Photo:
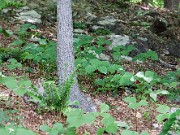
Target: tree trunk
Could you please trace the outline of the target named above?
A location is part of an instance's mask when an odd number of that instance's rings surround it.
[[[57,5],[57,18],[58,23],[57,40],[57,67],[59,80],[59,84],[62,85],[64,84],[75,71],[74,57],[73,44],[73,36],[72,17],[72,13],[71,0],[58,0]],[[70,100],[71,102],[75,101],[79,101],[80,105],[80,106],[84,111],[89,112],[96,111],[96,108],[91,99],[86,97],[79,89],[79,87],[76,75],[75,74],[74,81],[75,82],[71,88],[70,96]]]
[[[178,10],[180,2],[180,0],[164,0],[164,7],[170,10]]]

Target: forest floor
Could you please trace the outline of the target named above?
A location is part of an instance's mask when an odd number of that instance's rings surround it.
[[[130,126],[132,130],[140,132],[145,131],[149,132],[152,135],[157,135],[161,130],[162,125],[158,125],[158,127],[154,127],[152,125],[157,123],[156,118],[157,112],[155,111],[156,105],[150,102],[150,107],[140,107],[136,112],[128,108],[126,103],[122,99],[127,94],[119,92],[116,96],[113,96],[111,92],[106,93],[99,93],[95,95],[88,93],[93,99],[97,106],[101,103],[105,103],[111,106],[110,113],[115,117],[117,121],[122,121],[127,122]],[[39,130],[39,126],[43,124],[47,124],[51,126],[56,122],[60,122],[65,123],[66,118],[59,113],[47,112],[38,114],[36,105],[27,103],[20,97],[16,96],[13,92],[9,90],[5,87],[1,85],[0,88],[0,94],[6,97],[12,99],[10,100],[3,99],[0,103],[0,107],[6,110],[17,110],[19,111],[12,115],[12,119],[18,123],[22,124],[26,127],[42,135],[45,134]],[[92,9],[99,17],[107,15],[111,13],[116,13],[114,17],[120,17],[123,26],[124,32],[123,34],[130,34],[127,32],[132,31],[142,37],[146,37],[149,36],[151,32],[146,29],[144,32],[144,28],[139,26],[137,27],[133,26],[129,26],[130,21],[137,17],[129,13],[133,13],[135,8],[141,9],[138,11],[142,13],[143,6],[137,4],[129,6],[127,12],[123,10],[110,8],[103,11],[103,4],[101,9]],[[127,72],[137,73],[140,66],[142,71],[149,69],[155,71],[160,75],[163,75],[170,71],[176,70],[173,68],[165,67],[159,62],[155,62],[150,60],[143,63],[136,64],[129,62],[124,61],[122,64]],[[171,30],[171,34],[173,33],[176,38],[178,43],[180,39],[180,30],[179,25],[173,23],[175,23],[172,19],[171,15],[178,16],[178,13],[174,12],[170,12],[164,9],[156,8],[151,8],[151,10],[154,10],[163,16],[166,16],[172,23],[173,27]],[[42,20],[48,24],[41,26],[40,30],[43,36],[49,39],[56,40],[56,22],[49,23],[47,20]],[[166,56],[162,55],[163,51],[163,47],[161,43],[156,42],[157,47],[159,44],[159,50],[158,50],[161,54],[161,58],[168,63],[175,63],[175,67],[178,68],[180,67],[180,62],[178,57],[172,56]],[[6,18],[0,20],[0,26],[6,29],[10,29],[14,31],[19,23],[17,22],[10,21]],[[98,127],[85,125],[79,128],[76,133],[80,134],[85,133],[85,130],[89,132],[93,135]],[[80,84],[85,88],[89,88],[90,93],[91,92],[95,91],[88,82],[79,77]],[[12,42],[14,39],[0,35],[0,39],[1,43],[5,46]],[[158,102],[160,103],[162,102],[172,107],[174,106],[179,107],[180,104],[169,101],[166,98]],[[157,36],[152,34],[152,37],[148,37],[148,39],[152,39],[152,44],[154,44],[154,36],[162,39],[168,42],[167,32],[166,35]],[[33,82],[36,82],[37,74],[30,75],[26,74],[31,78]],[[1,67],[2,72],[7,74],[11,74],[9,70],[4,67]],[[145,112],[149,112],[149,116],[145,118],[143,115]],[[83,21],[83,17],[74,20]],[[15,72],[20,75],[22,74],[20,71]],[[128,21],[127,20],[127,14],[129,14]],[[88,33],[91,35],[93,33]],[[14,117],[19,116],[21,117]]]

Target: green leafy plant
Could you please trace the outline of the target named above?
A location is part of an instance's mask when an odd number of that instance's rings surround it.
[[[20,36],[18,37],[25,38],[29,35],[30,35],[30,31],[37,29],[37,27],[36,26],[29,23],[27,23],[20,25],[18,30],[17,28],[17,31],[14,32],[16,33]],[[29,33],[28,31],[29,29]]]
[[[65,132],[64,125],[61,123],[55,123],[52,128],[47,125],[42,125],[40,126],[40,130],[45,131],[43,132],[47,132],[50,134],[48,135],[53,135],[64,134]],[[75,134],[75,129],[74,132]]]
[[[4,29],[0,26],[0,33],[4,34],[5,36],[9,36],[10,35],[8,31]],[[3,1],[2,4],[3,6]]]
[[[22,6],[24,5],[20,2],[13,0],[0,0],[1,5],[0,6],[0,10],[4,9],[5,8],[12,7],[16,7],[17,8]]]
[[[129,130],[123,130],[121,133],[121,135],[148,135],[150,134],[144,131],[139,134],[138,132]]]
[[[70,77],[70,79],[66,81],[64,85],[62,87],[61,85],[57,86],[56,85],[54,81],[50,81],[44,82],[43,86],[44,86],[45,91],[41,98],[43,105],[48,106],[46,107],[50,107],[50,110],[54,110],[59,111],[63,110],[68,105],[68,101],[70,93],[70,89],[73,83],[73,77]]]
[[[111,44],[111,42],[110,41],[103,38],[102,37],[94,38],[94,41],[92,36],[82,35],[81,36],[77,36],[74,40],[74,43],[75,51],[77,59],[81,59],[84,58],[88,60],[88,59],[92,59],[97,58],[99,54],[100,54],[105,50],[105,46],[107,46]]]
[[[128,56],[130,52],[136,49],[133,45],[128,45],[130,46],[121,46],[115,47],[111,50],[113,51],[112,54],[113,58],[115,61],[119,61],[120,60],[120,56],[124,55],[122,56]]]
[[[7,123],[9,121],[10,117],[7,113],[7,111],[2,111],[4,110],[0,109],[0,127],[5,125],[5,123]]]
[[[144,61],[149,58],[153,60],[158,60],[158,56],[156,52],[149,50],[147,52],[138,54],[138,55],[133,58],[133,61],[140,60],[140,61]]]
[[[15,59],[9,59],[8,62],[11,63],[6,65],[8,69],[13,70],[17,68],[21,68],[22,66],[22,64],[16,61],[18,60]]]
[[[2,76],[1,78],[0,76],[0,83],[4,85],[11,90],[16,94],[20,96],[23,96],[28,90],[29,88],[30,90],[31,85],[32,85],[30,80],[26,80],[23,78],[10,77],[6,76]]]
[[[79,29],[85,29],[86,28],[86,24],[85,24],[81,22],[73,22],[73,27]]]
[[[168,119],[171,113],[169,113],[170,109],[171,108],[166,105],[162,105],[160,104],[158,108],[157,109],[157,110],[160,114],[157,115],[156,118],[158,122],[162,122],[166,119]]]
[[[148,104],[149,103],[145,100],[142,100],[138,102],[137,102],[135,97],[127,97],[123,99],[125,102],[129,103],[128,107],[134,109],[135,111],[138,107],[143,106],[147,106]]]
[[[0,133],[4,135],[19,135],[23,134],[30,135],[38,135],[32,131],[20,126],[8,125],[9,126],[1,127],[0,128]]]
[[[127,128],[128,126],[126,123],[114,121],[116,120],[108,113],[109,109],[109,106],[105,104],[101,104],[100,109],[102,110],[99,112],[88,113],[84,114],[84,113],[82,110],[78,109],[68,109],[64,112],[67,117],[67,123],[68,124],[64,125],[61,123],[55,123],[51,129],[48,125],[43,125],[39,128],[43,131],[47,132],[51,135],[66,134],[75,135],[76,133],[76,129],[84,124],[86,124],[90,125],[94,123],[97,117],[101,117],[102,118],[101,122],[103,125],[103,127],[100,127],[97,132],[97,135],[101,135],[105,132],[110,133],[117,133],[118,129],[118,126],[122,127],[126,126]]]
[[[178,109],[177,111],[171,114],[167,122],[165,122],[164,126],[160,134],[158,135],[164,135],[168,134],[168,132],[172,126],[173,124],[177,119],[177,117],[180,117],[180,110]],[[179,131],[180,131],[180,130],[179,129]]]

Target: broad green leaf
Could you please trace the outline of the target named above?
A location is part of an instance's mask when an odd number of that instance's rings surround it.
[[[76,135],[76,129],[73,127],[69,127],[71,128],[68,128],[65,135]]]
[[[165,90],[157,90],[156,93],[159,94],[166,95],[170,94],[169,91]]]
[[[108,118],[106,117],[110,117],[112,116],[108,113],[100,113],[99,115],[105,118],[105,117]]]
[[[50,132],[51,130],[51,129],[48,125],[44,124],[46,125],[41,125],[40,127],[40,131],[41,130],[45,132]]]
[[[63,124],[61,123],[56,123],[52,126],[54,127],[52,128],[63,129]]]
[[[7,116],[6,112],[5,112],[2,110],[0,110],[0,125],[4,125],[9,119],[11,117]]]
[[[158,122],[158,123],[163,122],[164,119],[169,118],[170,114],[158,114],[156,117],[156,118]]]
[[[144,77],[144,72],[138,72],[136,75],[137,77],[142,78]]]
[[[113,58],[115,61],[119,60],[121,55],[120,56],[120,52],[113,52],[112,54]]]
[[[105,74],[107,74],[107,68],[104,66],[100,66],[96,68],[102,73]]]
[[[139,107],[137,103],[131,103],[127,106],[132,109],[137,109]]]
[[[178,83],[179,82],[172,82],[171,84],[170,82],[170,87],[175,88],[177,87]]]
[[[67,122],[70,124],[67,126],[72,127],[77,127],[75,128],[79,127],[85,122],[83,118],[83,111],[78,109],[77,110],[69,111],[71,112],[67,113]]]
[[[105,130],[109,133],[114,133],[115,134],[116,133],[118,129],[117,124],[113,123],[112,123],[106,127]]]
[[[85,67],[85,71],[87,74],[91,74],[92,73],[96,70],[97,70],[97,68],[94,64],[93,66],[89,65],[90,66]]]
[[[20,96],[23,96],[27,91],[27,89],[25,88],[19,88],[15,90],[14,89],[14,93]]]
[[[109,106],[108,105],[103,103],[103,105],[102,103],[100,107],[101,113],[108,112],[109,110]]]
[[[105,128],[99,128],[97,132],[97,135],[103,135],[103,134],[105,130]]]
[[[16,130],[16,135],[36,135],[33,131],[20,127],[19,126]]]
[[[150,83],[153,79],[154,75],[154,72],[150,71],[146,71],[145,74],[144,80]]]
[[[21,54],[21,57],[24,61],[28,59],[30,60],[34,58],[34,55],[28,52],[25,52]]]
[[[127,97],[123,99],[125,102],[130,103],[136,103],[136,98],[134,97]]]
[[[69,123],[68,127],[74,127],[78,128],[78,127],[82,126],[85,121],[84,120],[82,117],[83,116],[76,116],[72,117],[68,117],[67,119],[68,125]]]
[[[108,71],[112,74],[116,72],[114,71],[118,71],[120,70],[118,69],[123,67],[115,64],[111,65],[109,68],[108,66]]]
[[[111,80],[111,82],[115,81],[119,81],[121,79],[122,75],[118,74],[115,74]]]
[[[65,114],[69,117],[80,116],[81,115],[82,116],[83,115],[83,111],[79,109],[74,109],[76,110],[73,110],[69,112],[68,112]]]
[[[159,108],[158,106],[157,110],[159,113],[163,113],[164,114],[169,112],[170,111],[170,107],[169,107],[165,105],[159,105]]]
[[[145,100],[141,100],[138,104],[138,106],[147,106],[148,104],[149,103]]]
[[[46,39],[40,39],[39,42],[40,45],[46,45],[47,43]]]
[[[146,77],[152,77],[152,79],[155,73],[151,71],[146,71],[145,74]]]
[[[17,40],[16,40],[8,45],[11,47],[12,46],[19,46],[19,47],[25,42],[20,39],[19,39]]]
[[[103,118],[101,122],[107,127],[108,126],[115,123],[115,119],[111,116],[109,117],[107,117]]]
[[[116,121],[114,122],[118,125],[117,126],[127,129],[129,129],[130,128],[127,123],[120,121]]]
[[[123,130],[121,133],[121,135],[138,135],[138,133],[134,131],[128,130]]]
[[[91,125],[96,119],[96,116],[92,113],[87,113],[83,115],[84,123]]]
[[[100,62],[101,64],[101,61],[97,59],[91,59],[90,62],[91,65],[98,66],[99,64]]]
[[[109,61],[100,61],[99,65],[102,66],[107,67],[111,66],[110,65]]]
[[[157,94],[153,92],[152,93],[151,91],[150,96],[154,101],[157,101]]]
[[[100,86],[104,86],[105,84],[105,80],[99,79],[95,79],[95,84],[99,85]]]
[[[0,133],[3,135],[9,135],[9,133],[4,127],[0,127]]]
[[[12,77],[4,77],[3,80],[3,84],[8,88],[12,90],[16,89],[18,87],[16,78]]]
[[[138,72],[136,75],[137,77],[142,78],[149,83],[153,80],[153,78],[154,72],[148,71],[146,71],[144,75],[144,72]]]
[[[132,83],[131,81],[131,77],[132,79],[133,74],[126,72],[125,73],[121,78],[119,82],[121,86],[122,85],[128,85]]]
[[[8,69],[13,70],[17,68],[22,67],[22,64],[16,61],[18,60],[15,59],[10,59],[7,61],[11,63],[9,64],[7,64]]]
[[[49,135],[58,135],[59,131],[55,130],[57,129],[52,129],[49,133]]]
[[[158,60],[158,56],[156,52],[154,51],[147,51],[147,53],[151,58],[153,60]]]
[[[19,87],[23,87],[27,88],[31,86],[32,84],[30,80],[20,80],[18,83]]]
[[[6,37],[10,35],[9,32],[1,27],[0,28],[0,33],[3,33]],[[1,2],[0,6],[2,4]]]

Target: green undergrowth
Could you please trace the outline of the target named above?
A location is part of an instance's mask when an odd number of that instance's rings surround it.
[[[7,75],[4,71],[0,71],[0,84],[5,86],[19,96],[29,95],[31,101],[28,101],[39,105],[37,111],[42,114],[45,109],[52,111],[62,111],[67,117],[65,125],[61,123],[55,123],[52,128],[45,124],[39,128],[43,131],[47,132],[51,135],[65,134],[70,135],[74,135],[77,128],[84,124],[92,124],[96,119],[100,117],[103,126],[98,128],[97,133],[98,135],[102,135],[103,133],[116,134],[121,129],[121,133],[123,135],[131,134],[138,135],[139,133],[130,130],[129,125],[125,122],[116,121],[108,112],[110,107],[102,103],[100,112],[90,113],[85,113],[79,109],[67,109],[68,102],[67,101],[69,94],[70,88],[73,83],[71,77],[63,87],[56,85],[57,78],[50,75],[56,72],[56,44],[54,41],[44,38],[37,30],[38,28],[34,25],[28,23],[19,26],[19,29],[10,33],[6,30],[0,27],[0,33],[8,37],[18,36],[19,37],[5,47],[0,47],[0,63],[1,67],[5,67],[10,71],[11,75]],[[170,107],[162,104],[157,104],[164,98],[168,98],[174,100],[179,97],[178,84],[179,86],[180,69],[168,73],[167,75],[161,76],[155,72],[150,70],[144,71],[139,71],[136,73],[127,72],[124,68],[122,64],[121,56],[128,56],[135,48],[133,45],[117,47],[108,52],[106,48],[111,45],[110,41],[102,37],[94,37],[86,35],[76,35],[74,38],[75,59],[76,71],[80,81],[86,81],[90,83],[94,90],[91,94],[111,92],[118,96],[118,92],[128,93],[128,96],[123,99],[128,105],[128,107],[134,110],[134,117],[136,117],[137,109],[143,106],[149,106],[149,102],[156,104],[158,114],[156,118],[158,123],[163,123],[164,127],[161,133],[167,133],[173,126],[179,113],[178,109],[175,114],[170,112]],[[35,134],[19,125],[8,125],[4,124],[9,121],[6,118],[6,112],[2,111],[1,112],[0,118],[2,122],[0,130],[2,133],[17,134],[21,133],[24,134]],[[16,71],[20,69],[23,74],[29,73],[30,74],[38,71],[37,78],[45,78],[45,82],[41,84],[44,89],[42,93],[36,86],[35,87],[27,76],[19,76]],[[136,62],[138,60],[143,62],[147,60],[158,61],[158,55],[153,51],[149,50],[134,57],[132,62]],[[111,56],[109,61],[100,59],[101,53],[107,53]],[[81,28],[85,28],[85,24],[75,23],[73,27]],[[143,132],[139,135],[146,135],[149,133]],[[38,68],[35,71],[32,67]],[[119,127],[126,128],[124,130]],[[167,123],[164,121],[167,119]],[[177,127],[175,130],[178,131]]]

